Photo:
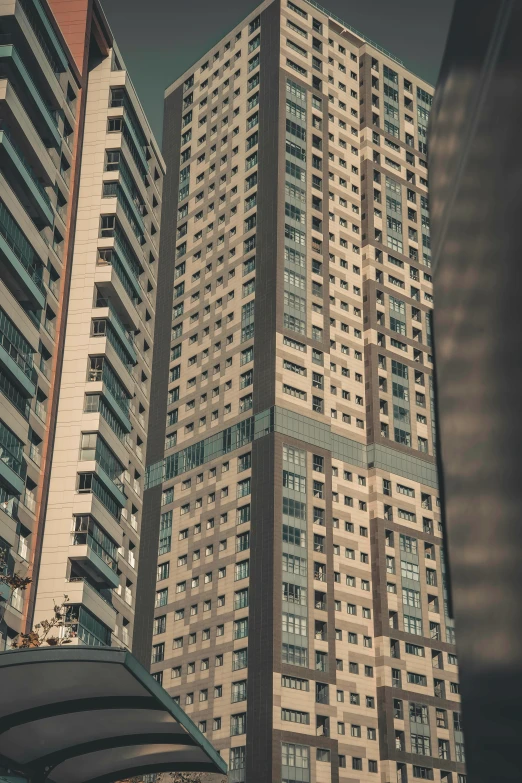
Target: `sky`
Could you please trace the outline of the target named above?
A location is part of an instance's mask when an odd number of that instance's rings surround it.
[[[164,90],[179,76],[259,4],[259,0],[100,0],[144,109],[157,139],[161,141]],[[428,82],[435,84],[443,54],[453,6],[453,0],[323,0],[323,4],[333,13],[402,60],[408,68]]]

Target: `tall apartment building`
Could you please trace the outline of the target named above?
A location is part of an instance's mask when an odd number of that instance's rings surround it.
[[[52,615],[54,605],[67,598],[67,620],[79,643],[131,645],[139,552],[154,323],[163,161],[97,0],[4,0],[0,5],[0,123],[0,287],[0,391],[1,471],[0,544],[5,568],[33,579],[27,590],[4,595],[0,630],[3,649],[17,633]]]
[[[431,341],[432,288],[426,158],[426,131],[433,90],[390,54],[316,4],[302,0],[266,0],[166,90],[164,148],[167,165],[162,248],[165,300],[157,317],[171,333],[169,373],[158,371],[153,392],[155,450],[166,433],[165,454],[149,460],[144,514],[150,524],[149,547],[159,544],[156,585],[147,584],[151,605],[155,593],[151,670],[223,754],[234,783],[357,781],[462,783],[466,780],[454,628],[448,612],[434,449],[433,363]],[[160,518],[156,538],[152,520]]]

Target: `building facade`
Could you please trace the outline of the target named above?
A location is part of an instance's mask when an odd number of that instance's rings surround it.
[[[152,671],[228,760],[231,781],[412,781],[418,779],[462,783],[466,780],[453,621],[448,614],[434,447],[433,362],[431,342],[432,289],[425,132],[434,91],[396,58],[315,4],[301,0],[273,0],[259,6],[166,91],[163,149],[167,164],[164,214],[177,219],[163,230],[162,261],[169,261],[171,299],[162,308],[163,331],[171,330],[169,369],[155,378],[155,445],[165,435],[164,456],[148,461],[145,518],[160,520],[150,546],[158,546],[153,630]]]
[[[32,579],[27,589],[3,596],[2,646],[8,647],[15,635],[52,616],[55,604],[65,601],[67,622],[79,643],[132,645],[134,606],[139,552],[154,325],[163,162],[100,6],[91,0],[67,3],[56,0],[14,0],[0,4],[2,42],[0,111],[2,135],[0,258],[2,323],[1,376],[2,464],[0,530],[4,569]]]

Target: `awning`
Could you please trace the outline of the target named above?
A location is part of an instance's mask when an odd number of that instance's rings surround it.
[[[129,652],[120,649],[64,646],[60,647],[14,650],[0,653],[0,765],[22,773],[33,781],[53,783],[110,783],[131,776],[166,771],[190,771],[226,774],[226,764],[185,713]]]

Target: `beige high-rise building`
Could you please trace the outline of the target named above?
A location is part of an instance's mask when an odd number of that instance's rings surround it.
[[[14,636],[53,616],[54,606],[66,601],[66,623],[78,644],[132,646],[138,573],[155,319],[163,161],[98,0],[3,0],[0,4],[0,22],[3,34],[0,49],[0,147],[2,154],[0,181],[0,500],[0,548],[3,569],[32,579],[25,592],[0,585],[0,648],[9,647]]]
[[[156,583],[146,585],[151,606],[155,595],[151,670],[223,754],[233,783],[361,781],[462,783],[466,780],[454,627],[448,613],[434,446],[433,361],[431,340],[432,288],[425,135],[434,90],[397,59],[321,7],[305,0],[266,0],[166,90],[164,146],[167,168],[161,260],[170,269],[161,316],[164,332],[171,330],[170,365],[155,377],[152,402],[156,418],[145,495],[146,517],[155,520],[159,539],[149,536],[147,558],[159,542]]]

